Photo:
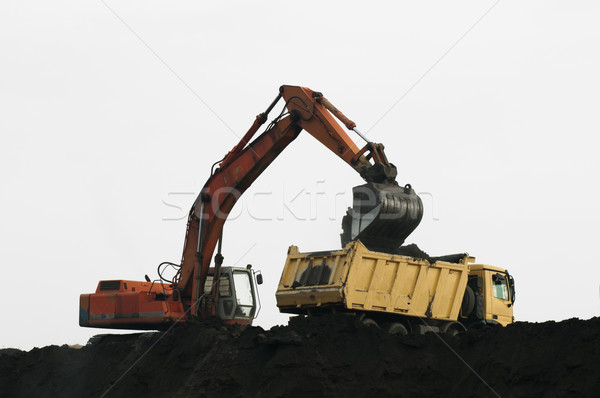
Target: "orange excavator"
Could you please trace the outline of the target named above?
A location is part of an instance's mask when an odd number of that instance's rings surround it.
[[[330,103],[322,94],[303,87],[285,85],[280,87],[279,93],[264,113],[259,114],[250,128],[235,147],[213,166],[211,174],[189,212],[182,259],[180,264],[165,262],[158,266],[159,279],[152,282],[147,275],[146,281],[112,280],[100,281],[95,293],[80,295],[80,325],[88,327],[137,329],[141,330],[164,329],[177,322],[218,317],[226,323],[251,324],[258,312],[258,298],[256,285],[262,283],[262,275],[249,267],[241,268],[222,266],[221,244],[223,227],[229,213],[240,196],[289,144],[305,129],[310,134],[359,173],[367,183],[353,189],[353,204],[343,221],[342,244],[358,239],[372,250],[392,251],[400,246],[404,240],[420,223],[423,212],[422,202],[410,185],[400,187],[396,181],[397,169],[386,158],[383,145],[372,142],[356,128],[355,124]],[[263,133],[251,141],[260,128],[268,119],[268,114],[283,97],[285,104],[280,114],[270,122]],[[363,148],[357,147],[335,118],[367,142]],[[172,280],[163,277],[164,268],[170,266],[177,270]],[[217,247],[217,253],[211,268],[212,256]]]

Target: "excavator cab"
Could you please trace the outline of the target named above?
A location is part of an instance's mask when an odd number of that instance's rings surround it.
[[[220,269],[219,284],[214,284],[215,272],[215,268],[210,268],[204,287],[204,292],[210,292],[215,288],[215,293],[211,295],[214,301],[210,304],[212,308],[211,315],[216,317],[224,321],[224,323],[250,324],[257,316],[260,309],[260,300],[258,294],[257,285],[262,283],[262,275],[260,271],[256,272],[251,269],[251,265],[245,268],[225,266]]]

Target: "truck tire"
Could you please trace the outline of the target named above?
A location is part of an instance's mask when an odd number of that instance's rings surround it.
[[[471,314],[475,307],[476,302],[475,295],[471,287],[470,286],[466,286],[466,287],[461,307],[461,311],[463,316],[468,316]]]
[[[459,322],[451,322],[443,326],[441,330],[443,334],[450,337],[454,337],[458,335],[467,331],[466,327],[461,323]]]
[[[400,335],[404,336],[408,335],[408,330],[404,324],[397,322],[390,324],[388,328],[387,329],[388,333],[394,335]]]
[[[364,325],[368,327],[372,327],[379,328],[379,326],[377,322],[371,318],[365,317],[362,321],[363,325]]]

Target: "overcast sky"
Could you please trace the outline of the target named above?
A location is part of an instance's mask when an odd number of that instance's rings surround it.
[[[143,279],[145,273],[155,278],[157,265],[163,261],[180,262],[186,214],[214,163],[227,153],[276,95],[281,84],[302,85],[321,92],[375,141],[384,143],[389,159],[398,166],[400,184],[410,183],[423,198],[426,209],[422,224],[407,240],[434,255],[467,251],[481,262],[506,268],[516,277],[515,317],[523,322],[595,317],[599,312],[600,262],[596,256],[599,223],[598,146],[600,95],[600,4],[592,1],[326,2],[217,2],[207,5],[192,1],[4,1],[0,2],[0,256],[5,314],[0,331],[0,346],[26,349],[50,344],[81,343],[103,330],[78,327],[79,294],[93,292],[101,279]],[[288,321],[277,311],[274,295],[289,245],[296,244],[304,251],[338,249],[341,219],[351,201],[351,188],[362,183],[360,176],[304,132],[249,189],[226,224],[223,249],[226,264],[244,266],[249,262],[264,273],[265,284],[261,286],[262,311],[256,323],[265,328]]]

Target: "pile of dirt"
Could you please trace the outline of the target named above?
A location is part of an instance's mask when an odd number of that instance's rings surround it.
[[[168,332],[113,336],[79,349],[51,346],[24,352],[17,350],[0,350],[0,382],[5,396],[92,397],[150,396],[247,397],[296,397],[317,396],[340,397],[387,397],[450,396],[473,397],[592,396],[600,390],[600,381],[596,367],[600,352],[600,317],[585,321],[574,319],[561,322],[517,323],[504,328],[498,327],[470,331],[461,336],[450,338],[429,333],[423,336],[393,336],[378,328],[364,326],[353,317],[340,315],[293,318],[289,325],[265,331],[258,327],[243,329],[212,324],[202,324],[175,328]]]

